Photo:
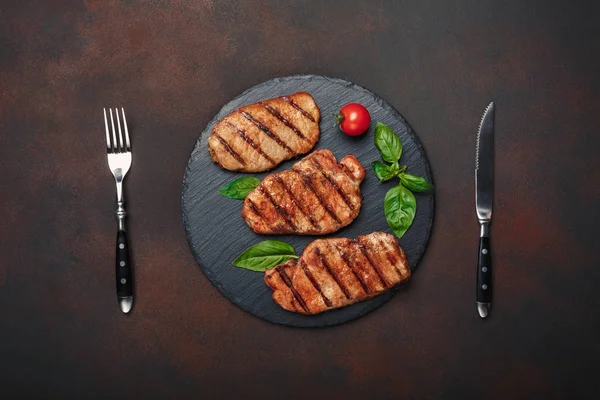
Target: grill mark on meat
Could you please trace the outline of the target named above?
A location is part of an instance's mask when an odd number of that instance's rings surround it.
[[[276,164],[274,160],[265,153],[260,146],[250,139],[245,133],[245,132],[234,124],[229,121],[225,121],[231,128],[235,130],[238,135],[245,141],[263,157],[270,163],[274,166]]]
[[[353,172],[349,167],[344,164],[340,164],[342,168],[343,173],[345,174],[352,183],[356,184],[357,179]]]
[[[279,205],[271,195],[264,187],[264,186],[259,184],[258,189],[263,196],[272,204],[276,211],[278,215],[282,217],[286,223],[293,231],[297,231],[298,229],[293,223],[290,217],[286,211]]]
[[[339,218],[335,213],[332,206],[327,203],[316,190],[311,181],[310,176],[302,172],[295,171],[301,178],[306,188],[310,190],[315,195],[318,200],[320,204],[336,223],[341,224],[341,220]]]
[[[319,259],[321,263],[325,268],[328,273],[334,280],[342,291],[348,300],[353,299],[347,288],[333,270],[327,261],[324,255],[323,255],[318,247],[315,248],[315,253]]]
[[[275,174],[274,179],[283,189],[290,197],[293,203],[310,222],[315,229],[320,229],[320,227],[310,213],[306,211],[301,202],[299,202],[287,186],[284,180],[279,176]]]
[[[295,132],[296,135],[303,140],[309,142],[309,141],[303,133],[291,122],[284,117],[275,109],[267,104],[263,103],[264,102],[259,102],[260,105],[264,108],[272,115],[282,122],[282,123]]]
[[[330,299],[326,297],[324,293],[323,293],[320,285],[316,280],[308,268],[306,264],[303,260],[299,261],[300,266],[308,279],[316,290],[318,291],[327,307],[332,307],[332,303]]]
[[[256,205],[251,199],[247,198],[248,202],[249,205],[253,212],[258,216],[264,221],[266,221]]]
[[[246,164],[245,160],[239,155],[221,136],[217,134],[215,134],[218,140],[223,146],[226,150],[228,152],[242,165],[245,166]]]
[[[284,269],[279,266],[280,267],[276,267],[276,269],[283,281],[289,288],[297,301],[298,301],[302,308],[306,313],[310,312],[308,309],[306,304],[304,300],[294,287],[290,278],[287,274]]]
[[[388,261],[394,268],[401,280],[402,276],[402,275],[400,271],[397,266],[397,261],[395,255],[390,251],[388,251],[384,250],[384,252]],[[378,242],[382,249],[386,249],[384,242],[380,239]]]
[[[341,187],[338,186],[324,170],[321,164],[317,161],[316,157],[312,158],[312,162],[315,167],[326,179],[329,183],[337,192],[341,196],[343,200],[350,209],[350,210],[354,210],[354,207],[350,199],[347,194],[343,191]]]
[[[382,283],[385,289],[386,287],[386,290],[389,286],[387,282],[381,272],[376,266],[376,263],[374,263],[367,251],[367,247],[358,239],[354,239],[353,241],[358,244],[359,248],[369,263],[376,272]]]
[[[350,170],[346,165],[340,163],[342,170],[347,177],[348,177],[353,183],[356,179],[352,174]]]
[[[371,291],[361,275],[355,269],[351,263],[347,255],[340,249],[338,245],[334,244],[333,246],[334,246],[336,250],[339,254],[341,258],[348,267],[352,272],[361,285],[361,286],[366,293],[370,295]]]
[[[294,108],[299,111],[302,115],[309,119],[310,121],[315,122],[314,118],[307,112],[303,109],[290,98],[286,96],[283,96],[282,99],[283,100],[289,104]]]
[[[286,150],[290,155],[295,156],[298,154],[293,150],[285,143],[281,139],[278,135],[273,132],[266,126],[257,120],[252,116],[248,113],[242,110],[242,115],[256,126],[262,131],[275,141],[278,145]]]

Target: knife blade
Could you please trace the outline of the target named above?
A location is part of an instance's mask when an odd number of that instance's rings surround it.
[[[480,227],[480,233],[477,272],[476,300],[478,312],[481,318],[486,318],[490,312],[492,300],[492,273],[490,239],[489,234],[492,215],[494,172],[494,123],[495,105],[492,101],[485,110],[481,119],[477,136],[475,171],[475,194],[476,212]]]

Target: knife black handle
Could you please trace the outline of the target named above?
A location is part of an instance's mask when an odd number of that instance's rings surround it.
[[[476,300],[481,303],[491,303],[492,299],[492,269],[491,260],[490,237],[480,237],[478,258],[477,275]]]
[[[128,240],[126,232],[123,230],[119,230],[117,236],[116,263],[116,281],[117,295],[119,299],[133,296],[133,286],[132,267],[130,257]]]

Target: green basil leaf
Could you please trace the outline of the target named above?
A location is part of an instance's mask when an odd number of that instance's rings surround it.
[[[396,165],[389,166],[379,161],[372,162],[373,169],[376,176],[382,183],[389,180],[396,176],[399,171]]]
[[[388,224],[398,238],[401,238],[412,224],[416,211],[416,199],[412,192],[408,189],[401,185],[397,185],[390,189],[387,193],[384,200],[384,211]]]
[[[418,176],[410,175],[412,174],[402,173],[400,176],[400,180],[402,184],[407,188],[414,192],[428,192],[432,190],[433,186],[423,178]]]
[[[391,163],[399,161],[402,154],[402,144],[398,136],[388,127],[379,122],[376,125],[374,135],[376,148],[378,148],[384,161]]]
[[[263,272],[293,258],[298,258],[295,254],[294,248],[288,243],[275,240],[268,240],[259,243],[247,249],[237,258],[233,261],[233,265],[239,267],[255,271]]]
[[[219,189],[219,193],[225,196],[233,199],[242,200],[246,197],[248,193],[252,191],[255,187],[259,185],[261,181],[258,178],[249,176],[251,177],[244,177],[236,179]]]

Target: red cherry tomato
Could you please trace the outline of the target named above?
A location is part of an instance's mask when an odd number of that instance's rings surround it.
[[[340,112],[335,115],[337,119],[337,124],[339,124],[341,130],[345,133],[351,136],[357,136],[363,134],[368,130],[371,120],[369,112],[363,105],[356,103],[349,103],[341,108]]]

